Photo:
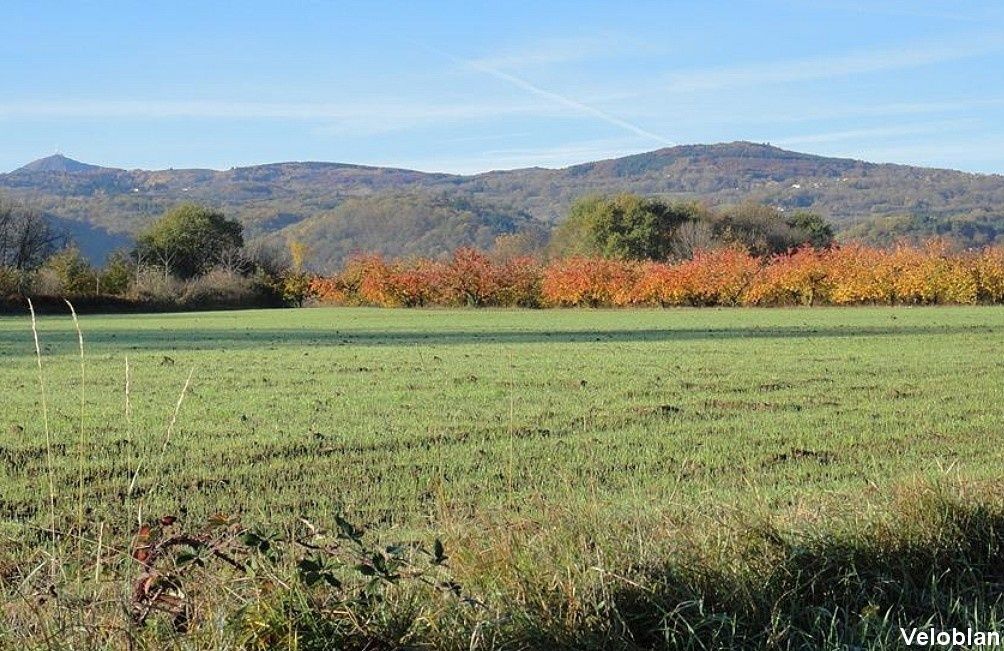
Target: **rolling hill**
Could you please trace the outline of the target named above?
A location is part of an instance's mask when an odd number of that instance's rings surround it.
[[[575,198],[588,193],[628,191],[724,204],[751,199],[790,209],[800,208],[820,212],[841,229],[850,229],[865,240],[873,233],[907,235],[918,229],[933,233],[979,223],[981,241],[991,241],[1004,231],[1004,176],[859,161],[793,152],[764,144],[737,142],[709,145],[688,145],[557,169],[532,168],[463,175],[323,162],[286,162],[219,171],[207,169],[127,170],[88,165],[59,155],[47,157],[0,176],[0,194],[24,200],[71,228],[75,236],[87,242],[86,253],[96,258],[126,240],[170,206],[187,200],[215,205],[243,221],[250,235],[281,239],[293,235],[311,240],[325,265],[337,265],[348,251],[370,248],[384,252],[431,255],[461,244],[482,244],[498,233],[557,222]]]

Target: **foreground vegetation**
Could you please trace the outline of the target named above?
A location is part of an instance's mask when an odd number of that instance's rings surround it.
[[[2,476],[0,582],[5,606],[1,645],[29,648],[298,648],[431,646],[441,648],[700,648],[899,647],[899,625],[1001,628],[1004,507],[1000,422],[1004,422],[1003,312],[995,307],[891,309],[603,311],[398,311],[339,309],[85,318],[83,368],[72,320],[45,316],[39,323],[43,390],[28,316],[0,318]]]

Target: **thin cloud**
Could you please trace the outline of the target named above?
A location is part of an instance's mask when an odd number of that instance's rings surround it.
[[[519,148],[499,149],[487,151],[484,156],[488,160],[525,165],[550,166],[563,166],[598,160],[613,158],[650,151],[647,147],[639,143],[637,138],[600,139],[562,144],[554,147],[536,148]]]
[[[618,157],[650,151],[649,147],[639,142],[639,137],[598,139],[566,143],[552,147],[528,148],[501,148],[482,152],[475,156],[430,160],[409,160],[404,166],[413,169],[420,169],[426,171],[448,171],[453,173],[474,174],[492,171],[533,167],[558,168],[598,160]]]
[[[816,5],[821,8],[841,11],[855,15],[867,14],[914,17],[977,23],[987,18],[987,8],[977,8],[970,6],[965,6],[965,11],[947,11],[954,5],[945,2],[942,7],[933,8],[921,5],[914,0],[908,0],[904,2],[877,2],[873,0],[866,2],[839,2],[831,0],[817,0]],[[793,2],[793,4],[801,8],[801,3]]]
[[[364,103],[281,103],[205,101],[132,100],[64,100],[48,101],[0,102],[0,121],[15,119],[74,119],[157,120],[180,119],[223,120],[279,120],[313,123],[312,132],[322,136],[357,136],[378,134],[425,126],[494,120],[514,116],[555,117],[565,114],[562,110],[535,102],[515,102],[430,104],[396,101]]]
[[[1004,160],[1001,153],[1004,149],[1004,138],[999,137],[979,138],[949,142],[935,142],[873,147],[857,150],[853,153],[854,157],[876,162],[902,163],[907,160],[912,164],[964,170],[971,172],[999,176]],[[964,165],[959,165],[960,160],[969,161]]]
[[[638,49],[627,39],[619,39],[609,35],[597,35],[585,37],[554,38],[526,47],[474,59],[470,64],[496,69],[519,69],[528,67],[579,62],[599,58],[606,58]]]
[[[990,54],[1004,48],[1004,41],[998,37],[983,39],[972,39],[966,43],[958,43],[950,45],[919,45],[905,48],[857,52],[838,56],[809,58],[789,61],[770,62],[670,73],[668,89],[675,92],[688,92],[777,83],[784,83],[833,78],[837,77],[919,67]]]
[[[498,104],[458,103],[446,105],[421,105],[404,102],[378,102],[360,105],[312,103],[271,103],[215,101],[113,100],[62,100],[0,103],[0,118],[27,117],[134,118],[222,118],[320,120],[333,120],[363,117],[374,117],[407,121],[434,119],[493,117],[500,114],[539,113],[541,108],[532,104]]]
[[[747,119],[742,121],[771,122],[786,122],[857,117],[876,117],[906,115],[917,115],[937,113],[957,113],[1004,105],[1004,99],[993,98],[991,99],[969,99],[956,101],[908,102],[891,103],[868,106],[863,105],[838,107],[829,106],[809,108],[797,114],[781,116],[767,115]]]
[[[903,125],[899,125],[826,132],[784,138],[771,141],[775,144],[788,146],[793,145],[819,144],[853,140],[869,140],[891,138],[902,136],[928,134],[970,128],[974,126],[972,121],[955,120]]]

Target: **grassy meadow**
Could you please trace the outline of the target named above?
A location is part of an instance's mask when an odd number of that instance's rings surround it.
[[[452,572],[493,617],[437,606],[451,613],[404,641],[382,637],[381,645],[493,648],[797,647],[801,644],[896,646],[894,623],[956,616],[999,624],[1004,616],[1000,590],[974,568],[999,561],[1001,470],[1004,466],[1004,309],[997,307],[614,310],[389,310],[356,308],[80,317],[84,340],[83,395],[77,335],[70,317],[39,316],[49,447],[29,316],[0,316],[0,582],[9,599],[37,588],[38,575],[28,575],[56,547],[76,550],[79,572],[91,577],[95,540],[106,545],[106,578],[88,586],[115,601],[114,571],[128,574],[128,558],[114,560],[115,547],[127,549],[138,520],[171,514],[195,523],[221,512],[266,531],[284,531],[302,517],[319,527],[333,527],[336,513],[386,538],[440,536],[451,556]],[[962,576],[951,586],[912,585],[917,599],[889,598],[888,582],[875,596],[863,588],[803,615],[779,607],[790,590],[754,595],[749,586],[813,549],[874,566],[875,575],[921,581],[942,561]],[[25,643],[20,631],[46,629],[28,609],[14,613],[0,641]],[[233,629],[207,624],[193,632],[218,645]],[[792,542],[773,546],[742,533],[767,529]],[[50,462],[57,531],[74,533],[50,542]],[[115,633],[91,633],[88,644],[118,648]],[[310,648],[302,631],[282,648]],[[693,598],[704,585],[707,602]],[[679,612],[666,603],[691,604]]]

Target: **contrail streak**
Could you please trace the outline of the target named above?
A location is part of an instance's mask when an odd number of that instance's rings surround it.
[[[597,108],[562,95],[539,87],[522,78],[474,61],[466,61],[440,49],[425,45],[420,46],[467,67],[504,81],[538,96],[563,105],[582,113],[591,115],[607,123],[667,146],[672,146],[676,143],[660,135],[644,129],[632,123],[617,117]]]

